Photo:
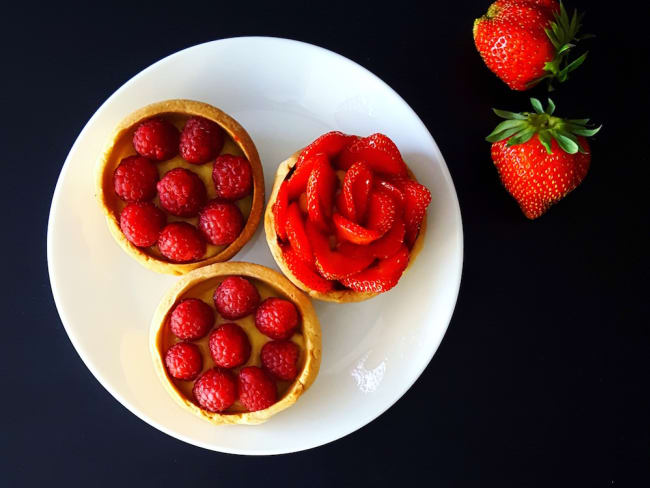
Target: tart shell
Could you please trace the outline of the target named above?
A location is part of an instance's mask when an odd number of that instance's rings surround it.
[[[199,267],[218,262],[226,261],[235,255],[253,235],[260,222],[264,203],[264,181],[262,165],[256,147],[246,130],[235,120],[220,109],[205,103],[191,100],[174,99],[159,102],[140,108],[121,121],[114,131],[97,165],[96,178],[96,196],[103,211],[111,234],[119,245],[131,256],[144,266],[159,273],[181,275]],[[198,261],[187,263],[174,263],[153,254],[130,243],[121,231],[119,223],[118,198],[115,194],[113,186],[113,174],[120,162],[126,141],[130,141],[129,135],[139,123],[154,116],[184,117],[201,116],[218,124],[241,150],[251,165],[253,180],[253,191],[251,208],[244,227],[237,239],[214,255]]]
[[[284,260],[275,229],[275,217],[272,210],[273,204],[275,203],[280,186],[296,163],[302,150],[302,148],[280,164],[277,170],[272,191],[266,209],[264,217],[264,226],[267,243],[277,264],[285,275],[299,288],[315,299],[339,303],[358,302],[372,298],[380,294],[372,292],[359,292],[349,289],[340,289],[325,293],[312,290],[299,280],[289,269]],[[417,238],[410,252],[409,263],[405,273],[412,266],[417,255],[422,248],[426,229],[426,214]],[[409,175],[413,178],[413,174],[407,167]]]
[[[319,371],[321,358],[321,333],[320,324],[310,300],[288,280],[277,272],[260,265],[242,262],[229,262],[212,264],[192,271],[179,280],[158,305],[151,323],[150,336],[150,348],[156,372],[166,390],[181,407],[214,424],[261,424],[277,413],[293,405],[315,380]],[[301,330],[304,342],[304,365],[297,378],[291,383],[286,391],[278,401],[266,409],[253,412],[221,413],[214,413],[203,409],[184,395],[177,387],[169,375],[164,364],[164,354],[163,347],[165,330],[169,315],[175,304],[188,290],[206,280],[233,275],[250,277],[266,284],[294,303],[299,310],[302,320]]]

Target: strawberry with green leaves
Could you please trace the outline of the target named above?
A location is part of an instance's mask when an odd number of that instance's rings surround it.
[[[494,109],[495,114],[504,119],[485,140],[492,142],[491,153],[494,164],[506,189],[519,204],[525,216],[530,219],[538,218],[580,184],[588,172],[591,160],[590,148],[586,138],[594,135],[601,129],[587,127],[589,119],[564,119],[554,116],[555,105],[550,98],[545,111],[538,99],[530,98],[535,112],[515,113]]]

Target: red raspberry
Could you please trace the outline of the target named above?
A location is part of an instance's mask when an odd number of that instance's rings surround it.
[[[149,159],[139,156],[130,156],[121,160],[113,175],[114,189],[119,198],[125,201],[130,202],[145,201],[150,200],[156,195],[156,183],[158,180],[158,173],[156,167]]]
[[[215,319],[213,309],[207,304],[200,299],[192,298],[183,300],[175,306],[170,317],[170,327],[173,334],[182,340],[197,340],[205,336],[213,325]]]
[[[253,313],[260,301],[260,296],[258,290],[251,282],[244,278],[237,276],[233,276],[225,278],[215,291],[213,297],[216,309],[222,316],[228,320],[236,320]]]
[[[250,366],[242,369],[239,374],[238,379],[238,384],[240,401],[248,411],[256,411],[265,409],[275,403],[277,398],[276,385],[268,374],[261,368],[254,366]]]
[[[197,229],[189,223],[183,222],[173,222],[165,226],[158,239],[158,247],[163,256],[174,262],[187,262],[201,259],[204,255],[206,250],[206,245]]]
[[[227,200],[238,200],[250,194],[253,188],[252,170],[250,164],[246,158],[229,154],[225,154],[216,158],[213,168],[212,176],[216,191],[217,197]]]
[[[193,394],[198,404],[203,408],[212,412],[222,412],[231,406],[237,400],[237,381],[231,372],[217,368],[213,368],[202,374],[195,383],[193,389]]]
[[[241,212],[237,206],[228,202],[223,202],[216,199],[209,202],[199,213],[199,228],[207,240],[215,245],[227,245],[235,241],[242,231],[244,224],[244,218]]]
[[[201,179],[193,172],[183,168],[175,168],[166,173],[161,180],[157,183],[157,187],[159,194],[160,204],[164,210],[175,216],[184,217],[192,217],[196,215],[207,199],[207,195],[205,187]]]
[[[137,127],[133,137],[133,144],[136,151],[140,155],[156,161],[162,161],[167,160],[175,156],[178,152],[179,138],[179,131],[173,124],[161,118],[156,117],[143,122]]]
[[[265,335],[273,339],[288,339],[294,332],[298,325],[299,319],[298,312],[294,304],[288,300],[272,297],[263,301],[257,309],[255,316],[255,324],[259,331]]]
[[[288,341],[270,341],[265,344],[261,351],[261,359],[263,368],[273,376],[281,380],[289,381],[293,381],[296,377],[298,373],[298,363],[300,356],[300,349],[294,342]]]
[[[243,329],[238,325],[234,323],[227,323],[220,326],[210,334],[209,341],[209,347],[211,355],[216,365],[225,368],[233,368],[246,363],[250,355],[251,347],[248,337]]]
[[[197,164],[202,164],[216,157],[220,152],[224,144],[224,140],[222,130],[220,126],[214,122],[201,117],[192,117],[187,122],[180,136],[180,146],[179,146],[181,157],[190,163]]]
[[[202,359],[200,351],[197,345],[191,343],[179,342],[168,349],[165,358],[165,363],[168,371],[171,376],[177,379],[184,380],[193,380],[201,372],[202,366]]]
[[[166,215],[151,202],[128,203],[120,214],[120,227],[126,238],[134,245],[140,247],[147,247],[155,245],[166,222]]]

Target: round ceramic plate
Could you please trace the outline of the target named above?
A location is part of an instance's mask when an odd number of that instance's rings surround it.
[[[52,201],[48,232],[48,263],[53,294],[65,329],[83,361],[106,389],[130,411],[159,430],[191,444],[218,451],[245,454],[275,454],[303,450],[330,442],[357,430],[385,411],[406,392],[430,361],[448,326],[459,290],[463,252],[461,216],[455,190],[444,160],[428,130],[407,103],[380,79],[348,59],[313,45],[276,38],[248,37],[216,41],[189,48],[161,60],[132,78],[100,107],[81,132],[65,161]],[[335,130],[361,135],[383,132],[393,139],[419,180],[429,187],[433,196],[424,247],[412,268],[392,291],[366,302],[354,304],[314,303],[323,328],[323,353],[321,371],[314,385],[291,407],[259,426],[214,426],[181,409],[166,392],[155,374],[149,352],[148,337],[150,321],[158,302],[177,278],[148,271],[123,252],[110,235],[101,209],[94,199],[94,165],[115,125],[130,112],[152,102],[173,98],[195,99],[217,106],[236,118],[250,134],[258,148],[265,171],[267,199],[278,163],[326,131]],[[254,237],[233,259],[276,267],[260,226]]]

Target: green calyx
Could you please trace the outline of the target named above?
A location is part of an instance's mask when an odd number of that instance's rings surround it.
[[[551,22],[545,31],[550,41],[553,45],[556,51],[554,58],[550,61],[545,63],[544,70],[548,73],[530,83],[531,86],[536,84],[545,79],[549,79],[549,91],[553,90],[553,81],[563,82],[567,80],[569,73],[578,68],[586,59],[588,52],[586,52],[571,61],[568,56],[571,50],[576,46],[575,42],[595,36],[589,34],[577,36],[582,26],[582,20],[585,14],[579,14],[575,9],[570,19],[562,2],[560,2],[560,13],[554,13],[555,20]]]
[[[549,154],[552,154],[551,142],[554,138],[561,149],[570,154],[574,154],[578,152],[585,153],[585,149],[580,143],[578,136],[590,137],[596,134],[602,126],[595,128],[588,127],[589,119],[564,119],[554,116],[555,105],[549,97],[546,109],[543,108],[541,102],[535,98],[529,98],[535,112],[527,112],[517,113],[494,109],[493,110],[496,115],[506,120],[497,125],[493,132],[486,137],[486,141],[494,143],[509,138],[507,145],[512,146],[527,142],[536,135]]]

